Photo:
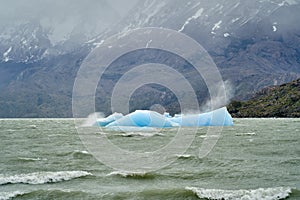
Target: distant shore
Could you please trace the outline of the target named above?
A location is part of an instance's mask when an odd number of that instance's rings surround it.
[[[278,86],[273,86],[265,88],[259,92],[254,95],[250,100],[246,101],[232,101],[227,107],[230,114],[235,118],[271,118],[275,117],[280,118],[300,118],[300,79]]]

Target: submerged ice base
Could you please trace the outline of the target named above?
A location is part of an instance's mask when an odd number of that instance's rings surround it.
[[[225,107],[218,109],[210,112],[199,114],[184,114],[176,115],[172,117],[167,113],[162,115],[154,111],[146,110],[137,110],[125,116],[120,113],[115,113],[105,118],[99,119],[96,121],[95,125],[98,126],[111,128],[120,127],[148,127],[161,128],[184,127],[188,127],[211,126],[233,126],[233,120],[231,116]]]

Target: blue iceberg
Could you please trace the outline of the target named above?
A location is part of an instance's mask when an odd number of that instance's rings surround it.
[[[200,114],[188,114],[176,115],[173,117],[169,120],[178,124],[183,127],[189,127],[210,126],[232,126],[233,124],[233,120],[231,116],[225,107],[209,112]]]
[[[158,113],[154,111],[146,110],[137,110],[125,116],[120,113],[115,113],[107,117],[102,119],[98,119],[95,124],[95,125],[103,127],[113,128],[118,127],[148,127],[161,128],[184,127],[188,127],[211,126],[233,126],[233,120],[231,116],[225,107],[218,109],[210,112],[199,114],[178,114],[173,117],[168,114],[169,113],[164,113],[164,115]]]
[[[119,113],[115,113],[105,118],[99,119],[96,121],[96,125],[103,127],[106,126],[111,123],[115,121],[124,117],[123,114]]]
[[[178,126],[176,123],[174,123],[164,116],[154,111],[144,110],[138,110],[125,116],[107,125],[106,127],[123,126],[145,127],[151,127],[164,128]]]

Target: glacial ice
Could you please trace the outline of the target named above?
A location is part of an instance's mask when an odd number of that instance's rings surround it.
[[[164,116],[154,111],[144,110],[138,110],[125,116],[107,125],[106,127],[121,126],[126,126],[145,127],[159,127],[164,128],[178,126],[176,123],[174,123]]]
[[[99,119],[96,121],[96,124],[99,126],[106,126],[111,123],[115,121],[124,117],[123,114],[119,113],[115,113],[105,118]]]
[[[137,110],[125,116],[120,113],[115,113],[105,118],[99,119],[96,121],[95,125],[98,126],[111,128],[120,127],[149,127],[160,128],[183,127],[188,127],[211,126],[233,126],[233,120],[231,116],[225,107],[218,109],[213,111],[200,114],[178,114],[173,117],[169,115],[169,113],[160,114],[154,111],[146,110]]]

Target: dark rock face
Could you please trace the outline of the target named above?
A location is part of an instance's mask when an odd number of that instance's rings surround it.
[[[229,104],[228,108],[233,117],[289,117],[293,118],[296,117],[300,117],[300,79],[278,86],[274,86],[265,88],[260,91],[252,98],[248,101],[242,102],[238,101],[234,101]]]
[[[232,94],[234,100],[245,100],[250,98],[258,91],[267,86],[278,85],[300,78],[300,29],[298,21],[300,17],[300,5],[298,0],[265,0],[261,1],[245,0],[200,0],[192,0],[188,2],[180,0],[145,0],[138,3],[133,11],[118,24],[105,29],[93,38],[88,38],[85,31],[78,31],[78,25],[67,39],[54,44],[51,40],[51,27],[45,28],[40,21],[35,20],[12,24],[11,27],[0,27],[0,117],[72,117],[72,90],[77,71],[84,59],[97,43],[113,34],[135,28],[152,26],[169,28],[183,32],[196,40],[209,52],[219,69],[224,80],[230,81],[234,94]],[[176,97],[168,89],[152,85],[148,85],[139,89],[133,96],[131,100],[131,109],[148,109],[154,104],[161,104],[170,111],[175,113],[180,110]],[[109,97],[112,87],[118,79],[120,71],[116,68],[111,70],[105,79],[104,87],[98,90],[96,110],[110,114],[110,102]],[[209,96],[204,82],[198,77],[194,77],[188,65],[182,64],[186,69],[181,71],[186,73],[194,88],[197,93],[199,104],[204,103]],[[141,64],[149,61],[150,55],[148,59],[137,55],[133,55],[121,63],[124,68],[134,64]],[[169,63],[173,60],[172,55],[154,56],[157,63]],[[113,15],[107,11],[106,15]]]

